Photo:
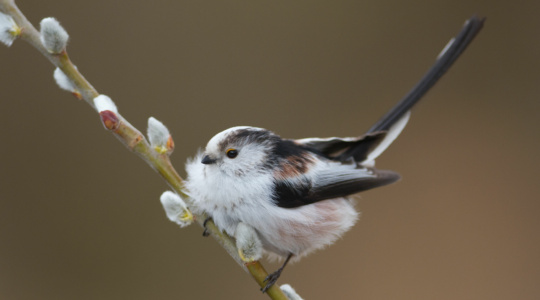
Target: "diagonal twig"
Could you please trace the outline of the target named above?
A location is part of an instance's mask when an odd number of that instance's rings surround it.
[[[109,110],[99,111],[93,100],[101,94],[88,82],[71,61],[65,49],[58,53],[52,53],[42,44],[40,32],[31,24],[17,6],[13,0],[0,0],[0,11],[11,17],[20,29],[18,36],[30,44],[46,57],[51,63],[61,70],[74,86],[74,93],[76,97],[83,100],[99,113],[104,126],[132,152],[136,154],[158,172],[172,189],[190,203],[189,197],[184,190],[183,180],[172,165],[168,153],[160,153],[151,146],[142,133],[117,112],[113,112]],[[230,254],[232,258],[251,274],[260,287],[265,287],[264,279],[269,275],[259,261],[245,262],[239,256],[234,239],[219,230],[211,220],[205,223],[206,229],[225,250]],[[276,284],[265,292],[271,299],[286,300],[288,299]],[[198,224],[202,226],[206,216],[194,214],[194,218]]]

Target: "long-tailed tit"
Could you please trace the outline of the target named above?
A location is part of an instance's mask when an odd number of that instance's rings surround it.
[[[194,200],[195,209],[210,216],[218,228],[233,236],[239,223],[243,223],[255,229],[262,243],[265,253],[271,257],[286,258],[283,266],[268,277],[264,291],[274,283],[289,260],[296,260],[316,250],[331,244],[354,225],[359,216],[349,196],[365,190],[393,183],[399,179],[399,175],[392,171],[374,169],[375,159],[392,143],[406,125],[410,115],[410,109],[445,72],[469,44],[482,27],[483,20],[473,17],[467,21],[459,34],[445,47],[433,66],[416,86],[395,106],[362,136],[350,138],[329,138],[283,139],[275,133],[264,129],[244,126],[231,128],[217,134],[208,143],[204,151],[187,163],[188,178],[186,184],[190,196]]]

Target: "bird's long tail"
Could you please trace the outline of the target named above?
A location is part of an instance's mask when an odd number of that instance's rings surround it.
[[[452,39],[441,52],[437,58],[434,64],[417,84],[391,109],[368,130],[367,134],[380,131],[387,131],[411,109],[421,98],[445,73],[463,52],[468,46],[482,28],[485,19],[474,16],[466,21],[462,29],[456,37]]]
[[[337,157],[338,160],[345,161],[352,157],[366,165],[373,165],[375,160],[399,135],[407,123],[410,115],[410,110],[421,98],[445,73],[463,52],[482,28],[485,20],[474,16],[467,20],[459,34],[448,43],[438,56],[434,64],[416,85],[393,107],[368,130],[362,139],[358,141],[351,147]]]

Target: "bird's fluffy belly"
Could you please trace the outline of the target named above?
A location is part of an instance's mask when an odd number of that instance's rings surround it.
[[[239,222],[245,223],[256,229],[270,258],[279,258],[286,257],[289,253],[293,253],[297,259],[313,251],[333,243],[344,233],[352,227],[358,218],[358,214],[349,199],[341,198],[322,201],[312,204],[290,209],[277,207],[264,208],[266,213],[254,212],[252,208],[244,206],[233,208],[213,209],[211,215],[217,227],[233,236]]]
[[[247,187],[236,178],[228,178],[224,176],[214,177],[209,173],[205,172],[204,165],[196,162],[187,166],[189,176],[186,185],[197,209],[211,216],[216,226],[233,237],[239,222],[243,222],[252,227],[257,231],[266,251],[271,258],[286,257],[289,253],[293,253],[297,259],[313,251],[333,243],[345,232],[352,227],[358,218],[358,214],[350,200],[346,198],[330,199],[294,208],[283,208],[276,205],[270,197],[272,184],[264,179],[250,178],[251,185]],[[189,180],[196,179],[204,176],[204,180]]]
[[[351,228],[358,218],[358,214],[350,200],[345,198],[325,200],[296,208],[281,208],[277,207],[276,212],[267,219],[262,222],[266,223],[259,227],[255,227],[259,233],[265,247],[268,252],[270,258],[275,258],[286,257],[289,253],[293,253],[296,260],[316,250],[332,244],[343,234]]]

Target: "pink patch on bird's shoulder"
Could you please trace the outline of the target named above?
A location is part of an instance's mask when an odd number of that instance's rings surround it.
[[[279,178],[290,178],[299,176],[304,174],[308,171],[310,166],[313,165],[314,161],[313,157],[309,155],[304,155],[300,156],[296,155],[292,155],[287,157],[281,161],[278,168],[275,172],[274,175]]]

